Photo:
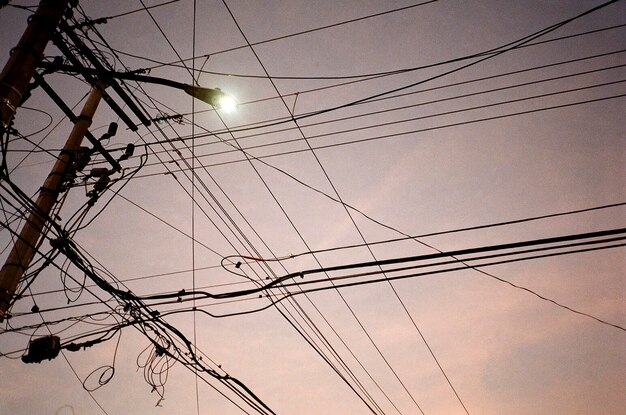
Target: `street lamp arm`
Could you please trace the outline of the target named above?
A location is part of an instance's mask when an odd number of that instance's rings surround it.
[[[235,105],[233,100],[230,96],[219,89],[208,88],[187,84],[169,79],[129,72],[103,71],[92,68],[87,68],[53,62],[44,62],[39,63],[39,66],[47,71],[94,75],[99,77],[102,81],[106,83],[108,78],[134,81],[161,85],[185,91],[188,94],[216,108],[229,107]]]
[[[42,61],[38,66],[49,72],[61,72],[79,74],[86,74],[100,76],[105,83],[107,78],[130,80],[162,85],[184,90],[186,84],[169,79],[156,77],[130,72],[102,71],[92,68],[79,67],[71,65],[53,62]]]

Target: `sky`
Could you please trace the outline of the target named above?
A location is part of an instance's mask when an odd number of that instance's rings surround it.
[[[49,230],[0,334],[0,414],[227,414],[258,413],[295,414],[626,414],[626,255],[621,241],[521,253],[534,247],[430,258],[431,254],[625,228],[626,144],[624,133],[626,2],[568,0],[382,1],[217,1],[81,0],[69,25],[94,22],[74,29],[99,60],[116,72],[135,71],[157,78],[220,89],[238,99],[237,111],[217,110],[177,89],[153,83],[125,81],[126,92],[152,122],[146,127],[110,86],[107,91],[133,122],[127,124],[103,101],[89,130],[99,139],[115,121],[118,133],[100,142],[116,160],[132,142],[136,149],[90,209],[86,204],[95,179],[87,177],[92,168],[111,168],[97,151],[69,191],[63,193],[55,212],[58,227]],[[14,130],[3,148],[7,171],[1,189],[0,260],[5,260],[26,205],[7,184],[7,178],[31,198],[42,184],[73,125],[40,86],[16,112]],[[25,28],[36,2],[12,1],[0,11],[0,63],[3,67]],[[31,339],[55,333],[64,345],[98,339],[108,330],[107,340],[33,365],[20,361]],[[44,75],[50,86],[77,115],[91,86],[80,75],[57,72]],[[86,272],[57,251],[51,266],[41,267],[43,255],[55,254],[49,242],[64,228],[90,270],[119,291],[117,296],[95,285]],[[117,329],[144,309],[118,295],[129,291],[160,318]],[[163,339],[178,339],[165,352],[186,361],[202,357],[195,366],[156,356],[151,342]],[[263,287],[272,282],[278,285],[238,297],[213,299],[201,296]],[[47,61],[63,54],[51,43],[44,53]],[[513,256],[469,260],[504,252]],[[171,298],[156,300],[145,297],[165,293]]]

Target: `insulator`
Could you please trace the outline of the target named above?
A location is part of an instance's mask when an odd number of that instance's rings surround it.
[[[125,150],[125,155],[127,158],[132,156],[134,154],[135,146],[133,143],[128,143]]]
[[[98,193],[99,193],[105,190],[110,181],[110,179],[108,175],[99,178],[97,182],[95,183],[94,188],[93,190]]]
[[[107,133],[110,137],[114,136],[116,133],[118,128],[118,124],[114,122],[111,122],[109,125]]]
[[[108,169],[106,168],[93,168],[90,173],[90,176],[93,177],[99,177],[108,176],[109,172],[110,173]]]

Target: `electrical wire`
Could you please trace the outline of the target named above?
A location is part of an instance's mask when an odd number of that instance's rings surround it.
[[[366,112],[359,114],[317,122],[302,125],[302,128],[324,125],[340,121],[345,121],[391,111],[399,110],[467,97],[478,95],[484,93],[495,92],[548,81],[589,74],[606,70],[615,69],[623,65],[613,65],[608,67],[574,73],[522,83],[515,84],[510,86],[454,96],[441,99],[394,107],[388,109]],[[591,59],[624,52],[624,50],[620,50],[609,53],[597,55],[545,65],[542,65],[534,67],[502,74],[474,79],[416,91],[404,94],[381,98],[381,99],[398,98],[410,95],[477,82],[539,69],[544,69],[551,66],[576,62],[582,60]],[[237,138],[241,140],[268,134],[267,132],[244,135]],[[294,127],[271,130],[269,133],[275,133],[288,131],[297,129]],[[197,134],[196,137],[206,137],[215,136],[221,132],[219,131],[203,134]],[[230,141],[229,139],[221,139],[217,142],[202,144],[203,146],[207,146]],[[274,122],[288,120],[289,117],[270,120],[267,122]],[[511,100],[500,101],[500,105],[515,102]],[[244,125],[239,127],[231,128],[230,132],[235,132]],[[428,117],[435,117],[441,115],[446,115],[447,113],[429,115]],[[261,148],[273,145],[275,143],[271,143],[260,147],[250,147],[253,148]],[[228,152],[221,152],[217,153],[210,153],[217,155],[224,154],[228,154]],[[482,107],[471,107],[465,110],[478,109]],[[178,140],[189,140],[189,137],[183,137]],[[161,143],[149,143],[148,145],[156,145]],[[123,149],[113,149],[110,151],[120,151]],[[336,130],[333,134],[338,134]],[[533,99],[528,96],[527,99]],[[371,127],[381,126],[375,125]]]
[[[491,79],[495,77],[520,73],[528,70],[512,71],[507,74],[496,75],[463,82],[425,89],[418,91],[401,94],[394,94],[370,100],[356,105],[402,96],[409,95],[416,93],[459,85],[480,80]],[[293,92],[281,95],[283,98],[291,96],[301,95],[354,84],[360,82],[377,79],[383,75],[347,82],[309,89],[303,91]],[[626,24],[622,24],[596,30],[584,32],[573,35],[521,45],[518,49],[525,47],[539,45],[549,42],[558,41],[574,37],[583,36],[607,30],[612,30],[626,26]],[[274,97],[261,98],[246,102],[240,103],[240,106],[256,103],[264,102],[275,99],[279,99],[279,97]],[[563,63],[571,63],[587,59],[613,54],[614,52],[608,52],[589,57],[580,58],[562,62]],[[252,126],[278,122],[288,120],[291,118],[271,120],[261,123],[258,122],[251,124]],[[560,63],[543,65],[527,70],[541,69],[561,64]],[[449,62],[446,61],[427,65],[428,68],[442,65]],[[231,129],[235,131],[244,126],[239,126]],[[466,58],[455,58],[454,60],[464,60]],[[211,109],[202,111],[205,112],[214,111]],[[315,114],[313,112],[302,115]],[[184,116],[190,114],[178,114]],[[278,79],[273,76],[272,79]]]
[[[309,143],[307,138],[302,131],[298,125],[297,121],[293,115],[291,113],[291,117],[301,134],[308,146],[310,151],[312,152],[325,175],[336,194],[340,202],[342,202],[340,197],[337,192],[337,191],[330,180],[319,160],[315,154],[313,150],[313,149]],[[426,344],[427,346],[431,352],[431,354],[434,358],[438,365],[438,366],[442,371],[447,380],[458,399],[461,404],[466,412],[467,413],[467,409],[463,403],[458,395],[458,394],[450,382],[447,376],[443,370],[441,366],[432,352],[432,349],[428,346],[427,342]],[[281,96],[276,87],[276,86],[272,80],[272,78],[267,72],[261,61],[256,53],[252,47],[250,46],[251,49],[253,53],[254,53],[257,60],[261,65],[265,72],[267,77],[270,81],[274,87],[278,94],[278,96]],[[233,15],[225,1],[224,0],[224,4],[228,10],[235,23],[238,27],[240,32],[248,44],[249,46],[250,44],[245,37],[245,35],[237,23]],[[424,341],[426,341],[425,340],[422,334],[419,330],[419,329],[415,324],[415,322],[411,317],[409,313],[409,317],[410,317],[413,324]],[[356,226],[356,224],[352,218],[349,212],[346,207],[346,211],[350,217],[354,225]],[[399,301],[404,305],[401,300],[397,294],[394,289],[394,291]],[[417,403],[414,399],[413,400],[421,411],[421,409]],[[359,231],[360,234],[363,239],[363,234]],[[439,76],[435,76],[435,77],[430,79],[435,79]],[[408,311],[405,306],[404,308],[407,312],[408,314]],[[401,380],[400,382],[404,387],[404,385]],[[286,105],[286,104],[283,99],[283,103]],[[370,252],[373,256],[373,254],[370,249]],[[393,286],[391,286],[392,288],[393,290]],[[246,158],[248,158],[247,155]],[[480,59],[479,62],[481,61]],[[358,226],[357,229],[358,231]]]
[[[185,297],[205,298],[210,299],[225,299],[249,296],[267,290],[287,286],[303,286],[323,283],[327,285],[308,290],[306,292],[333,289],[333,285],[328,285],[328,278],[308,279],[310,275],[331,273],[359,269],[369,269],[373,267],[408,264],[399,268],[386,268],[382,271],[365,271],[353,274],[329,277],[335,281],[375,276],[384,273],[396,273],[423,268],[434,268],[462,263],[462,267],[439,269],[424,273],[389,276],[389,280],[402,279],[472,268],[476,268],[540,258],[606,249],[624,246],[624,243],[615,243],[626,240],[626,228],[616,228],[607,230],[499,244],[460,249],[439,253],[339,265],[300,271],[283,276],[266,284],[262,287],[217,293],[184,291],[165,293],[149,294],[138,297],[145,301],[173,299],[178,303],[185,301]],[[520,288],[569,311],[589,317],[624,331],[624,328],[559,304],[538,294],[527,288],[518,286],[507,281],[499,280],[516,288]],[[371,279],[354,283],[343,284],[342,287],[383,282],[388,280],[384,278]],[[508,257],[515,258],[499,260]],[[444,261],[432,262],[440,259]]]
[[[75,29],[84,26],[92,26],[96,24],[104,24],[108,23],[108,21],[140,12],[143,12],[147,10],[153,9],[181,1],[179,0],[169,0],[164,2],[153,5],[147,7],[145,6],[125,12],[114,15],[96,18],[94,19],[87,19],[71,28]]]
[[[327,149],[356,144],[393,138],[443,129],[450,128],[513,117],[527,115],[547,111],[612,100],[625,97],[626,94],[616,94],[593,99],[581,100],[559,105],[546,106],[539,108],[529,110],[513,112],[506,114],[444,124],[438,126],[415,129],[398,133],[385,134],[349,140],[343,142],[313,146],[313,150]],[[252,157],[255,160],[259,160],[311,151],[308,149],[297,149],[261,155]],[[206,167],[212,167],[221,166],[244,162],[245,159],[234,160],[205,164]],[[155,172],[136,176],[136,178],[143,178],[163,175],[163,172]],[[179,170],[172,170],[172,173],[185,171],[181,169]],[[264,147],[277,145],[273,143],[268,145],[261,145]],[[251,147],[245,147],[244,150],[249,150]],[[294,142],[293,140],[280,143]],[[259,146],[251,146],[256,149]]]
[[[461,61],[478,57],[489,52],[482,52],[436,63],[407,68],[401,68],[373,73],[329,76],[304,76],[282,75],[272,75],[272,79],[279,80],[331,80],[354,79],[358,82],[363,80],[367,81],[371,78],[375,79],[381,77],[397,75],[437,66]],[[116,50],[117,53],[157,64],[149,67],[142,68],[141,71],[149,72],[155,69],[166,67],[179,67],[184,68],[185,63],[193,59],[186,59],[165,63],[147,57]],[[520,48],[529,47],[562,40],[574,38],[580,36],[597,33],[626,26],[626,24],[619,24],[607,27],[535,42],[520,46]],[[220,76],[260,79],[265,79],[267,75],[257,75],[217,72],[214,71],[199,71],[203,73]],[[251,46],[256,46],[309,33],[312,31],[304,31],[257,42],[252,42]],[[205,58],[248,48],[248,44],[236,47],[222,50],[195,57],[194,59]],[[314,31],[323,30],[333,27],[372,17],[376,17],[378,15],[372,15],[354,20],[349,20],[339,24],[321,27],[313,30]],[[431,2],[425,2],[425,3],[412,5],[407,7],[414,7],[424,5]],[[406,8],[400,8],[389,11],[391,12],[402,11]]]
[[[439,1],[440,0],[428,0],[410,5],[389,10],[356,18],[347,20],[340,22],[298,32],[252,43],[251,46],[256,46],[299,36],[304,34],[308,34],[365,20],[407,10]],[[151,67],[144,68],[143,71],[150,71],[162,67],[180,67],[187,68],[186,62],[217,55],[249,48],[248,44],[240,46],[218,51],[203,55],[195,56],[189,59],[183,59],[179,57],[177,61],[166,63],[117,50],[116,52],[131,57],[145,60],[157,64]],[[340,79],[365,77],[369,75],[352,75],[354,76],[336,77],[275,77],[275,79]],[[200,71],[204,73],[218,75],[258,78],[263,76],[229,74],[223,74],[218,72],[204,71]],[[396,73],[402,70],[395,70],[390,72]]]
[[[191,171],[195,171],[195,167],[193,164],[194,162],[195,164],[196,156],[194,153],[192,160],[192,163]],[[192,235],[192,244],[196,244],[195,239]],[[274,299],[271,301],[274,301],[280,297],[271,297]],[[371,244],[364,243],[363,246],[368,246]],[[346,204],[341,201],[339,202],[346,206],[348,206]],[[194,270],[197,268],[194,266],[192,266],[192,270]],[[194,123],[192,119],[192,125],[195,125],[195,121]],[[195,206],[195,203],[192,203],[192,206]],[[291,296],[291,293],[289,292],[288,296]],[[275,304],[270,304],[271,307]],[[256,158],[252,158],[253,161]],[[191,176],[193,181],[193,176]],[[193,197],[192,195],[192,199],[194,199]],[[254,257],[250,257],[248,258],[252,258]],[[195,285],[194,283],[194,287],[195,289]],[[194,300],[195,302],[195,298],[194,296]],[[200,165],[202,165],[201,162]],[[195,340],[194,343],[195,345]]]
[[[421,413],[424,414],[422,409],[383,353],[379,347],[375,342],[353,310],[343,296],[337,291],[340,297],[370,342],[375,348],[382,359],[402,386]],[[239,31],[257,60],[278,96],[281,96],[280,92],[268,72],[265,66],[255,50],[251,45],[245,34],[225,0],[222,1],[228,11]],[[290,114],[301,135],[307,144],[316,161],[336,195],[341,200],[338,192],[327,173],[318,157],[312,149],[306,136],[294,118],[293,113]],[[346,211],[353,224],[365,242],[363,236],[347,208]],[[287,215],[287,217],[305,245],[308,247],[301,234],[298,232],[293,223]],[[282,101],[288,112],[289,108],[283,98]],[[396,293],[398,300],[404,305]],[[282,213],[287,213],[281,207]],[[276,197],[272,195],[280,206]],[[266,188],[270,188],[265,184]],[[316,259],[319,265],[319,260]],[[409,312],[404,308],[407,313]],[[370,249],[370,253],[373,254]]]
[[[240,382],[236,380],[222,380],[230,389],[236,392],[239,396],[243,396],[244,400],[256,407],[263,406],[262,401],[260,401]],[[61,245],[60,248],[67,254],[74,263],[76,265],[92,277],[95,277],[95,274],[87,268],[81,267],[84,263],[82,260],[78,261],[79,259],[76,255],[76,250],[72,248],[68,248]],[[103,280],[95,278],[99,283],[100,288],[110,287],[105,284]],[[36,209],[36,206],[31,207]],[[173,329],[168,326],[167,328]],[[17,191],[18,189],[13,189]]]

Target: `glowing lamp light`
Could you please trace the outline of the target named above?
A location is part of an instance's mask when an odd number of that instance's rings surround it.
[[[221,109],[228,112],[235,110],[237,107],[237,102],[233,97],[225,93],[218,88],[207,88],[191,85],[184,85],[184,89],[186,93],[212,106],[217,109]]]
[[[218,101],[218,108],[219,108],[226,112],[231,112],[237,109],[238,105],[237,102],[234,97],[233,97],[229,95],[225,94],[219,98]]]

